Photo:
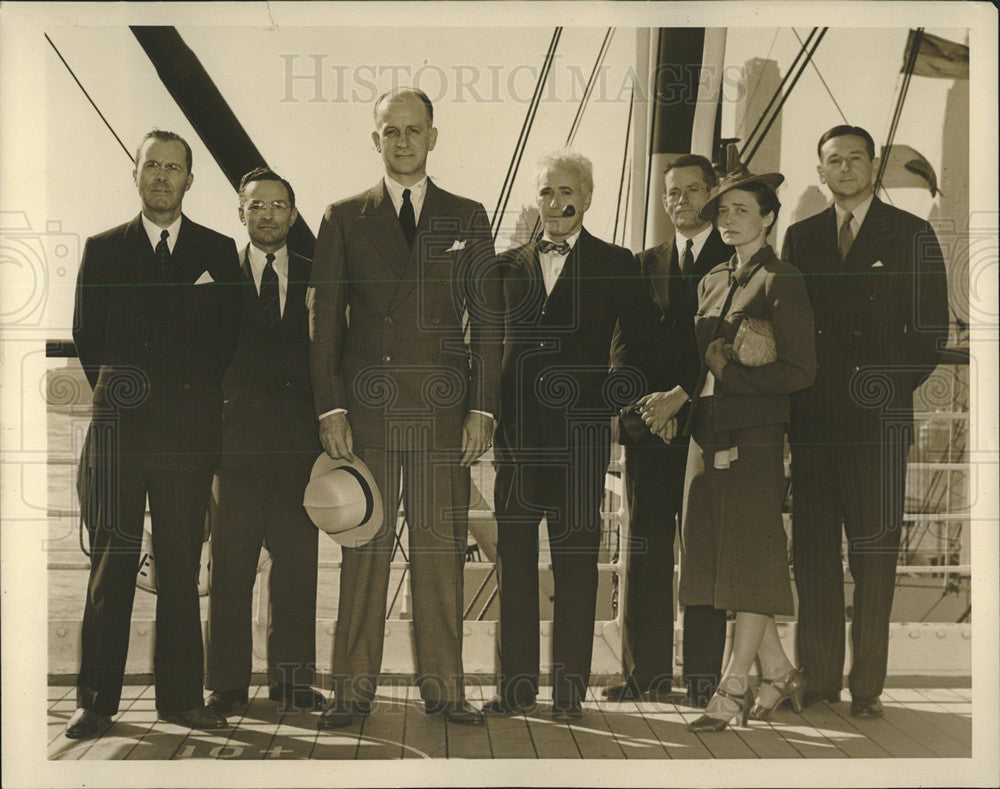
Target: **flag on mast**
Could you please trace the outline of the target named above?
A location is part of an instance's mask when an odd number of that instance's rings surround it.
[[[969,47],[928,33],[922,33],[913,72],[913,76],[954,79],[969,79]],[[906,65],[909,61],[917,31],[910,29],[908,36],[900,72],[905,72]]]

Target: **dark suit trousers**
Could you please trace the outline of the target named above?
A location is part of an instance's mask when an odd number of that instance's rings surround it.
[[[458,701],[464,698],[462,652],[465,556],[467,544],[470,471],[458,465],[459,452],[395,451],[362,448],[354,450],[372,472],[383,498],[384,520],[380,532],[367,544],[359,548],[344,548],[340,581],[340,597],[332,665],[333,684],[338,702],[373,699],[382,662],[390,568],[398,512],[397,497],[402,476],[403,504],[408,526],[409,571],[413,608],[413,626],[419,687],[424,701],[441,702]]]
[[[567,708],[585,701],[590,674],[598,581],[597,564],[601,533],[600,511],[610,450],[609,425],[590,425],[573,442],[575,450],[552,450],[551,457],[540,460],[501,464],[496,481],[496,514],[498,525],[498,574],[500,591],[499,690],[509,701],[530,702],[537,693],[540,664],[538,550],[538,529],[542,516],[546,518],[554,581],[553,639],[552,652],[554,706]]]
[[[842,523],[848,539],[848,562],[855,584],[851,633],[853,659],[848,683],[853,697],[876,696],[882,692],[887,668],[888,636],[904,502],[908,443],[904,436],[876,445],[793,445],[793,554],[799,603],[797,650],[798,663],[805,668],[810,691],[839,693],[845,656],[845,611],[841,545]]]
[[[622,641],[623,674],[626,682],[643,691],[658,688],[669,690],[672,683],[674,556],[674,539],[681,512],[688,447],[686,442],[671,445],[627,447],[625,458],[625,477],[630,523],[630,542],[626,548],[626,581]],[[684,608],[683,679],[689,693],[710,698],[719,680],[726,635],[726,612],[703,604]]]
[[[82,655],[77,687],[77,706],[110,716],[118,711],[126,660],[145,509],[148,494],[157,581],[154,664],[156,708],[161,711],[179,711],[203,705],[203,652],[198,587],[199,561],[212,476],[210,471],[148,471],[120,468],[116,459],[101,458],[93,471],[92,492],[98,510],[91,531],[91,569],[81,635]]]
[[[244,690],[250,685],[252,661],[252,595],[262,543],[271,554],[269,593],[270,604],[267,643],[269,679],[272,683],[307,685],[314,683],[318,532],[303,508],[302,500],[310,469],[282,458],[281,454],[265,454],[248,467],[224,468],[219,472],[219,508],[213,524],[212,541],[211,586],[206,653],[206,687],[215,691]]]

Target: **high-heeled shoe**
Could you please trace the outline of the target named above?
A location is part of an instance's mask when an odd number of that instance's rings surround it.
[[[686,726],[689,731],[698,733],[723,731],[736,718],[741,718],[742,726],[746,726],[750,709],[754,699],[749,687],[743,695],[733,694],[723,689],[721,685],[716,689],[715,694],[736,702],[739,706],[737,710],[725,718],[714,717],[707,714],[703,715]],[[712,706],[711,700],[708,707]]]
[[[768,721],[775,710],[783,704],[786,700],[790,700],[795,712],[801,712],[804,708],[804,699],[806,684],[804,672],[801,668],[794,668],[784,676],[776,679],[763,678],[762,683],[770,686],[776,690],[780,695],[773,705],[766,707],[756,701],[749,713],[749,718],[756,721]]]

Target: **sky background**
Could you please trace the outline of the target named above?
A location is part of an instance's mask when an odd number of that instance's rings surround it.
[[[728,27],[727,65],[740,66],[750,57],[774,57],[784,73],[799,47],[790,25],[804,38],[813,25],[832,25],[814,60],[850,121],[867,127],[881,145],[890,122],[908,26],[916,26],[958,42],[971,35],[973,140],[942,140],[944,98],[951,81],[914,78],[896,141],[919,149],[937,170],[947,146],[967,144],[975,154],[970,184],[985,251],[972,262],[973,295],[983,306],[974,316],[972,384],[976,394],[970,456],[975,475],[969,487],[983,493],[973,512],[976,568],[972,591],[977,604],[975,755],[995,760],[997,612],[996,448],[997,194],[996,14],[988,3],[512,3],[508,4],[134,3],[69,4],[4,2],[0,7],[0,279],[0,387],[4,529],[3,533],[4,713],[16,709],[24,755],[44,741],[41,696],[46,658],[44,580],[46,511],[28,508],[25,491],[44,490],[46,470],[45,338],[70,337],[74,281],[84,238],[134,217],[139,207],[129,161],[44,38],[48,34],[130,151],[153,125],[186,135],[194,149],[194,185],[183,206],[190,217],[244,241],[233,191],[168,95],[126,25],[176,25],[269,163],[294,183],[302,215],[315,232],[326,203],[373,185],[382,172],[370,139],[372,90],[387,88],[392,72],[373,79],[370,69],[386,65],[423,73],[429,93],[442,92],[435,67],[443,69],[448,82],[436,106],[440,135],[428,169],[442,187],[481,200],[492,214],[546,47],[556,24],[565,26],[551,85],[539,112],[510,203],[515,210],[532,200],[532,165],[540,154],[564,142],[580,98],[576,74],[588,74],[609,24],[618,28],[605,62],[607,90],[592,101],[574,146],[595,160],[596,192],[586,226],[598,236],[611,236],[625,136],[628,70],[636,62],[636,27],[697,25]],[[841,117],[810,67],[785,106],[780,165],[787,179],[781,199],[788,208],[816,181],[814,142]],[[756,782],[873,784],[903,782],[989,784],[996,772],[977,773],[981,760],[926,763],[914,779],[874,769],[868,761],[810,773],[769,763]],[[323,101],[315,101],[306,83],[297,83],[288,102],[285,55],[304,73],[312,55],[324,56]],[[532,773],[533,781],[621,781],[618,764],[603,772],[589,763],[574,773]],[[78,775],[39,764],[24,784],[79,785]],[[934,203],[925,190],[894,190],[893,202],[926,217]],[[97,766],[100,783],[132,785],[151,780],[112,764]],[[482,100],[459,100],[455,67],[472,68]],[[721,767],[716,763],[682,775],[685,782],[725,783]],[[406,780],[440,781],[422,765],[410,769]],[[329,770],[319,778],[324,785],[349,780]],[[732,106],[723,115],[723,134],[732,134]],[[156,772],[155,780],[173,784],[177,773]],[[213,765],[200,765],[195,783],[204,782]],[[468,781],[485,780],[470,764]],[[662,775],[648,775],[650,786],[663,782]],[[255,780],[267,766],[253,765]]]
[[[427,170],[441,187],[480,200],[493,215],[553,27],[443,27],[208,26],[179,18],[177,27],[269,164],[294,184],[300,214],[315,233],[327,203],[366,189],[381,176],[381,163],[370,139],[372,99],[394,83],[417,83],[434,98],[439,139]],[[44,91],[32,102],[40,132],[30,156],[5,157],[5,184],[43,181],[44,206],[25,204],[32,231],[54,221],[69,235],[69,254],[49,274],[44,320],[55,328],[71,314],[73,279],[83,238],[132,217],[139,210],[129,159],[52,48],[46,42],[35,65],[44,73]],[[44,30],[129,152],[152,126],[180,132],[194,147],[194,183],[183,204],[186,215],[245,242],[234,192],[161,83],[151,63],[125,24],[80,25],[48,24]],[[883,29],[830,29],[813,59],[850,122],[868,127],[880,146],[887,133],[897,93],[907,28],[899,25]],[[610,239],[614,231],[637,46],[636,27],[616,27],[599,81],[573,145],[595,162],[595,197],[585,223],[593,234]],[[514,184],[498,247],[503,248],[522,205],[532,205],[534,164],[543,153],[564,144],[607,27],[567,27]],[[781,168],[787,180],[780,197],[787,208],[774,241],[778,245],[795,201],[806,188],[817,185],[814,146],[819,134],[842,119],[811,66],[791,94],[782,115]],[[896,139],[921,151],[940,174],[944,101],[952,80],[914,78]],[[752,56],[775,59],[783,75],[800,47],[791,27],[729,28],[725,72],[729,81]],[[905,189],[889,195],[896,204],[927,217],[933,202],[927,190]],[[735,104],[728,90],[723,106],[723,136],[735,136]],[[964,42],[965,28],[928,28],[928,32]],[[319,65],[320,80],[293,78],[315,73]],[[3,203],[5,209],[19,208],[17,199]],[[804,40],[811,27],[796,29]],[[622,224],[618,239],[629,239]]]

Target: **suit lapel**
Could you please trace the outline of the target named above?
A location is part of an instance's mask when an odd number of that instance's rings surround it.
[[[446,215],[443,197],[440,191],[429,178],[416,230],[415,240],[412,248],[409,248],[405,258],[405,265],[400,273],[401,279],[399,286],[390,303],[389,311],[406,298],[417,285],[421,277],[421,235],[431,231],[434,218]],[[405,239],[397,217],[393,210],[393,218],[399,230],[399,236],[403,241],[403,247],[406,248]]]
[[[309,279],[309,265],[296,254],[289,252],[288,269],[288,279],[284,314],[282,323],[284,327],[291,326],[305,312],[305,297]]]
[[[379,181],[370,191],[358,219],[358,224],[381,254],[382,261],[388,270],[396,277],[403,276],[410,252],[393,205],[383,181]]]
[[[644,269],[641,273],[648,281],[653,301],[657,304],[664,315],[668,313],[672,300],[672,292],[679,284],[672,281],[673,266],[676,256],[676,245],[672,239],[658,247],[644,259]]]
[[[866,271],[877,256],[877,251],[892,232],[891,226],[887,219],[883,203],[874,197],[857,237],[852,244],[842,267],[844,271]]]

